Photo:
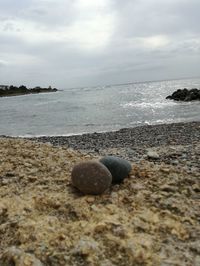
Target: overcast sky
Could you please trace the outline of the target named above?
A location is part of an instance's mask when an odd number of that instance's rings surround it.
[[[0,84],[17,85],[23,84],[32,87],[37,85],[44,86],[50,85],[61,88],[141,81],[200,76],[200,0],[0,0]]]

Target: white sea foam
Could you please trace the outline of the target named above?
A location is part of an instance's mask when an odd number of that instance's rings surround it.
[[[158,109],[156,108],[161,108],[173,106],[177,104],[177,103],[172,101],[164,102],[138,102],[130,101],[132,102],[128,102],[120,105],[124,108],[154,108]]]

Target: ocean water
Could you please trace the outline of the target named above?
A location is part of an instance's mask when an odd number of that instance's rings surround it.
[[[185,88],[200,88],[200,79],[186,79],[184,80],[177,80],[137,83],[118,85],[66,89],[53,93],[48,93],[0,98],[0,135],[20,136],[63,135],[69,135],[90,132],[100,132],[117,130],[121,128],[155,124],[192,121],[200,121],[200,102],[176,102],[164,99],[175,90]]]

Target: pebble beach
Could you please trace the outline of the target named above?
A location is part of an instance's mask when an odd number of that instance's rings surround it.
[[[38,266],[43,265],[99,265],[103,266],[126,265],[200,265],[200,206],[199,202],[200,182],[200,122],[190,122],[188,123],[166,124],[123,129],[114,132],[96,133],[70,136],[29,138],[13,138],[4,136],[0,137],[0,265]],[[71,185],[71,172],[74,165],[89,160],[97,160],[106,155],[115,155],[128,160],[132,167],[130,174],[121,184],[113,185],[101,195],[93,196],[84,195]]]

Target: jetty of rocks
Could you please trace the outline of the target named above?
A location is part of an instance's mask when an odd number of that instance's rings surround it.
[[[167,96],[166,99],[171,99],[177,101],[191,101],[200,100],[200,89],[195,88],[188,90],[190,89],[185,88],[183,89],[179,89],[172,93],[172,95]]]

